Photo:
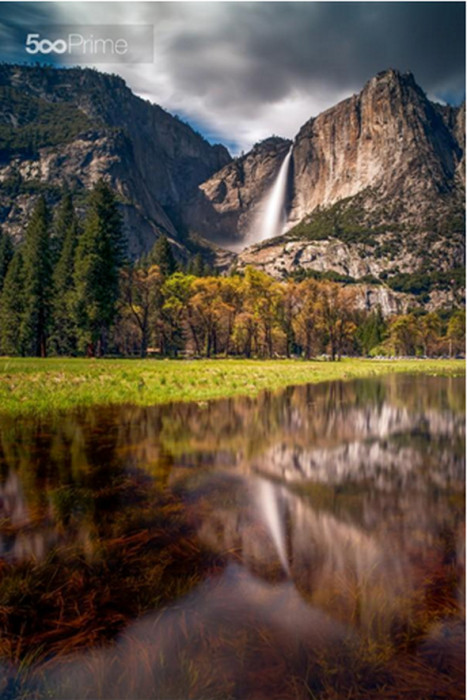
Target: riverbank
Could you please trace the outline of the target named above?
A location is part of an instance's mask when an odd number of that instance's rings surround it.
[[[460,375],[465,372],[465,362],[461,360],[383,360],[347,359],[340,362],[283,360],[264,361],[246,360],[202,360],[198,361],[109,359],[93,360],[78,358],[0,358],[0,413],[14,415],[30,414],[45,415],[82,406],[118,404],[127,403],[147,405],[177,401],[200,401],[242,395],[254,396],[264,389],[275,390],[290,385],[382,375],[394,372]]]

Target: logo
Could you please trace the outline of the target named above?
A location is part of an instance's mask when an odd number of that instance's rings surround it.
[[[77,26],[51,25],[47,27],[34,27],[35,31],[28,32],[25,38],[24,48],[26,53],[32,57],[48,56],[52,57],[61,57],[65,63],[94,63],[98,62],[109,63],[114,62],[153,63],[153,25],[83,25]]]
[[[46,38],[40,39],[40,33],[32,33],[27,35],[25,46],[26,51],[32,55],[40,54],[45,55],[53,53],[60,55],[66,53],[70,54],[95,55],[109,56],[124,55],[128,52],[129,46],[127,41],[123,38],[119,38],[115,40],[110,38],[96,38],[92,35],[86,38],[83,34],[75,33],[71,33],[64,39],[57,39],[53,41]]]

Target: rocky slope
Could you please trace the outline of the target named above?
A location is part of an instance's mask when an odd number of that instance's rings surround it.
[[[34,196],[41,190],[53,201],[57,188],[65,182],[77,191],[103,177],[108,179],[120,197],[131,253],[136,254],[148,249],[161,232],[180,240],[180,208],[198,185],[232,159],[223,146],[212,146],[186,124],[157,106],[136,97],[120,77],[107,75],[90,70],[2,65],[0,71],[0,224],[16,237],[21,235],[28,212],[34,204]]]

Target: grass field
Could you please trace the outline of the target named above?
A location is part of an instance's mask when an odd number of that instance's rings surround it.
[[[36,359],[28,358],[0,358],[0,412],[17,415],[34,413],[44,415],[81,406],[127,403],[146,405],[176,401],[199,401],[241,395],[253,396],[265,389],[275,390],[289,385],[381,375],[394,372],[460,375],[465,372],[465,362],[461,360],[380,360],[350,359],[339,362],[283,360],[264,361],[246,360],[202,360],[198,361],[105,359],[98,360],[67,358]]]

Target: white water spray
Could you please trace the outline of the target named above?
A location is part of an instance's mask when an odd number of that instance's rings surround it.
[[[280,561],[286,574],[290,574],[289,563],[288,565],[286,550],[285,535],[277,497],[276,490],[270,482],[264,479],[258,479],[258,489],[257,496],[258,504],[264,520],[276,549]]]
[[[286,223],[285,204],[289,168],[293,146],[291,146],[281,165],[278,175],[265,201],[265,205],[264,212],[259,223],[259,236],[256,242],[261,242],[265,240],[281,234]]]

